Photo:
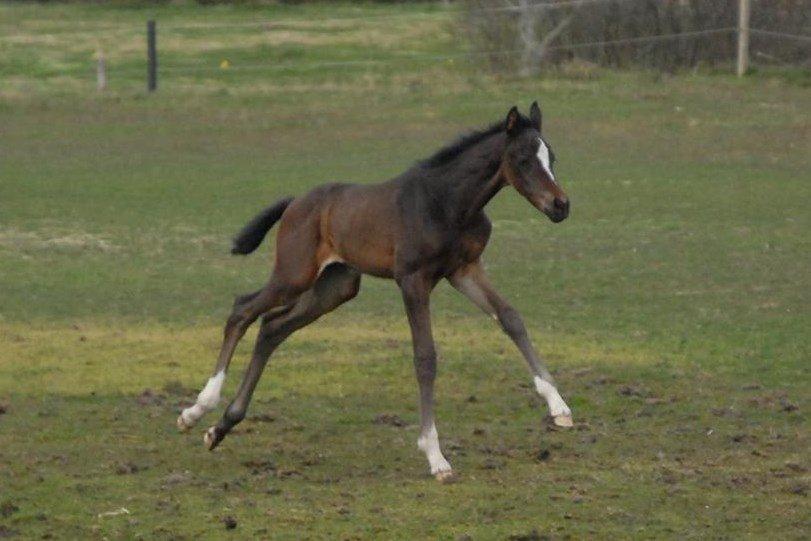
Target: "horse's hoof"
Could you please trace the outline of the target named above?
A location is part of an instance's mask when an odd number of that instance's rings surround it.
[[[178,416],[176,423],[178,428],[181,432],[185,432],[189,430],[194,425],[189,425],[184,419],[182,414]]]
[[[449,484],[455,482],[457,479],[452,470],[446,470],[444,471],[440,471],[434,474],[436,480],[443,484]]]
[[[219,444],[223,440],[224,435],[219,432],[215,426],[211,426],[205,433],[203,437],[206,448],[210,451],[214,450]]]
[[[572,416],[563,414],[565,415],[558,415],[553,417],[553,421],[556,426],[561,427],[572,427],[573,423]]]

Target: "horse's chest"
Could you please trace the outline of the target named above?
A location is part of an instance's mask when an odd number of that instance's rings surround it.
[[[457,235],[451,235],[440,245],[435,247],[433,260],[442,268],[442,274],[451,274],[457,269],[478,259],[482,253],[487,243],[489,236],[480,232],[466,232],[465,234]]]
[[[457,267],[462,266],[477,260],[481,255],[486,245],[487,239],[477,236],[465,236],[460,238],[451,253],[451,262]]]
[[[464,228],[453,227],[449,224],[421,224],[409,230],[398,247],[398,266],[402,273],[412,272],[420,268],[432,267],[439,276],[448,276],[460,267],[478,259],[488,242],[491,226],[484,214]]]

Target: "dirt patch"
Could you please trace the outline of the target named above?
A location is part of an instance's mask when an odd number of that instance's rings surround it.
[[[166,396],[158,393],[151,389],[147,388],[142,391],[136,398],[136,402],[142,407],[158,405],[159,406],[164,404]]]
[[[51,234],[19,231],[15,229],[0,230],[0,247],[16,250],[43,251],[42,250],[72,252],[93,251],[107,253],[118,251],[119,247],[101,236],[83,232],[70,232],[59,234]]]
[[[808,495],[809,488],[808,484],[804,483],[799,483],[793,485],[789,487],[789,492],[795,495],[804,496],[804,497]]]
[[[18,535],[18,532],[3,525],[0,525],[0,538],[9,538],[14,537]]]
[[[551,451],[548,449],[540,449],[535,455],[535,460],[539,462],[543,462],[548,461],[551,457]]]
[[[171,473],[163,479],[163,487],[170,487],[185,484],[191,481],[193,477],[191,473],[187,471],[183,472],[173,472]]]
[[[132,462],[123,462],[116,465],[115,470],[116,475],[128,475],[135,474],[143,470],[144,468]]]
[[[271,461],[265,460],[252,460],[241,463],[243,466],[249,469],[252,475],[259,475],[264,473],[275,472],[277,468]]]
[[[481,468],[487,470],[496,470],[504,468],[506,464],[504,460],[492,457],[488,457],[481,465]]]
[[[532,530],[528,533],[516,534],[512,534],[507,538],[511,541],[547,541],[551,538],[546,535],[542,535],[536,530]]]
[[[800,407],[798,405],[790,401],[784,397],[779,398],[779,403],[782,411],[787,412],[797,411]]]
[[[766,408],[775,409],[785,412],[793,412],[799,410],[799,407],[796,403],[792,402],[784,392],[776,392],[753,397],[748,400],[750,405]]]
[[[635,397],[646,397],[649,393],[645,389],[638,385],[634,384],[626,384],[619,387],[618,394],[622,396]]]
[[[184,386],[180,381],[176,380],[172,380],[163,385],[162,391],[169,395],[185,397],[195,396],[197,394],[197,390]]]
[[[376,416],[373,420],[373,424],[384,425],[388,425],[398,427],[405,427],[407,423],[400,417],[398,415],[394,414],[383,413]]]
[[[7,518],[13,514],[19,511],[19,507],[10,501],[4,501],[0,506],[0,517]]]
[[[300,477],[303,475],[298,470],[292,469],[281,469],[276,471],[276,476],[281,479],[289,478],[294,477]]]

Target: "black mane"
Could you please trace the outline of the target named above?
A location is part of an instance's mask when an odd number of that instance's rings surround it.
[[[475,131],[460,137],[452,143],[442,148],[426,159],[421,161],[420,165],[424,167],[437,167],[447,163],[469,148],[477,144],[488,137],[494,134],[504,130],[506,124],[502,121],[493,124],[481,130]]]
[[[471,147],[479,143],[490,136],[505,130],[505,121],[499,121],[483,129],[475,131],[460,137],[452,143],[442,148],[428,158],[419,162],[419,165],[423,167],[437,167],[446,164]],[[520,127],[523,128],[531,126],[531,121],[522,115],[519,115]]]

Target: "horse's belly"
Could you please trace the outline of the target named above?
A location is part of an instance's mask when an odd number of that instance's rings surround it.
[[[340,256],[344,263],[365,274],[385,278],[393,278],[393,252],[386,246],[382,246],[372,241],[362,247],[354,245],[348,246],[345,245],[340,251]]]
[[[359,201],[333,209],[327,234],[335,255],[348,265],[365,274],[387,278],[393,277],[394,257],[394,226],[390,212],[385,206],[375,201]]]

